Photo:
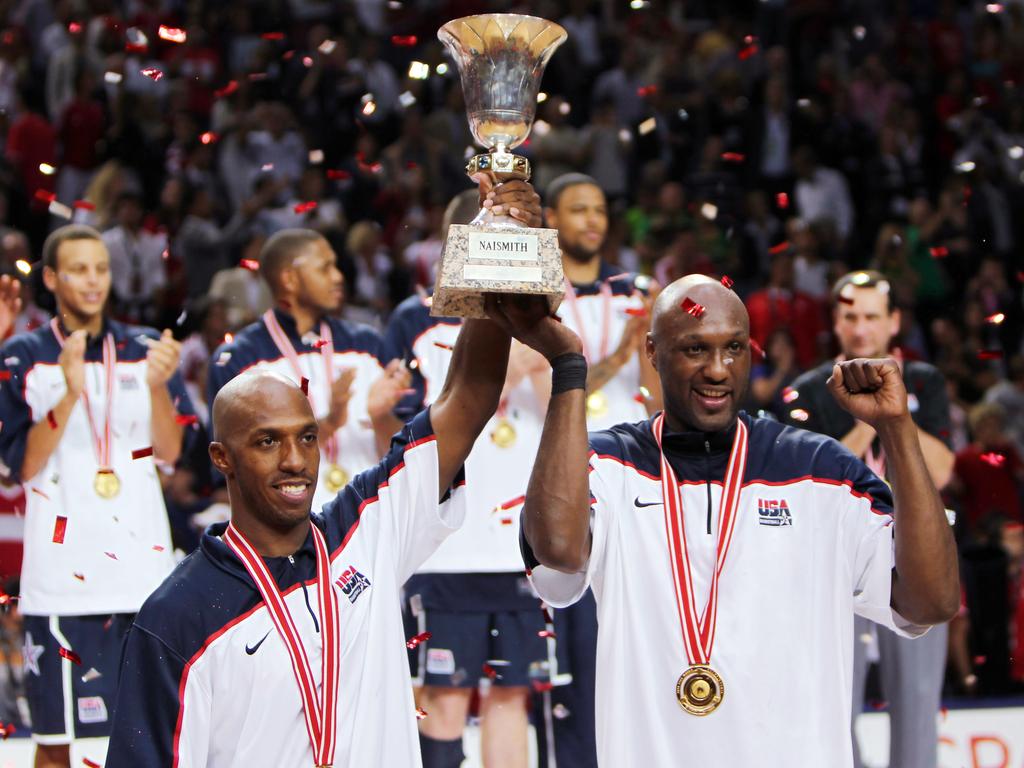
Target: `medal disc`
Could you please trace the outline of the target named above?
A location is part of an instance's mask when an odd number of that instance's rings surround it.
[[[504,418],[500,420],[491,434],[492,441],[500,448],[507,448],[512,446],[516,440],[516,432],[511,422]]]
[[[710,667],[706,665],[693,665],[682,674],[677,682],[676,691],[677,700],[682,708],[693,715],[702,716],[709,714],[718,708],[724,696],[724,683],[721,677]]]
[[[349,475],[340,465],[332,464],[327,471],[325,482],[327,488],[330,493],[337,493],[349,483]]]
[[[94,479],[94,489],[98,496],[105,499],[112,499],[118,495],[120,488],[120,483],[119,479],[112,469],[102,469],[96,472]]]
[[[608,398],[602,390],[597,390],[586,397],[586,412],[588,417],[600,417],[605,415],[608,411]]]

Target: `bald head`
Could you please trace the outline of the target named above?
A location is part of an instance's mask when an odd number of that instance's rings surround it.
[[[220,442],[227,442],[244,436],[261,424],[278,416],[293,418],[314,418],[308,399],[293,382],[281,374],[253,369],[243,373],[228,382],[216,395],[212,407],[213,433]]]
[[[691,274],[680,278],[663,289],[654,305],[652,321],[652,332],[656,337],[662,335],[666,328],[676,328],[679,322],[685,327],[698,325],[705,319],[725,320],[749,332],[749,316],[743,303],[734,291],[725,287],[721,282],[702,274]],[[682,309],[682,305],[687,298],[703,306],[705,310],[698,319]]]

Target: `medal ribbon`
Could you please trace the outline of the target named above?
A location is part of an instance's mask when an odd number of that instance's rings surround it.
[[[590,364],[607,359],[610,333],[612,290],[610,286],[606,281],[601,282],[600,291],[603,298],[600,345],[598,351],[599,357],[595,360],[592,355],[584,323],[578,305],[575,287],[565,278],[565,298],[573,317],[577,332],[581,340],[584,356]]]
[[[737,420],[737,428],[728,463],[718,517],[716,561],[712,573],[707,603],[702,614],[698,618],[685,532],[682,496],[677,478],[666,456],[662,443],[664,416],[664,411],[654,419],[652,430],[661,454],[661,480],[666,531],[677,604],[685,649],[691,664],[709,664],[713,646],[717,622],[718,584],[728,553],[735,526],[747,458],[747,428],[742,420]]]
[[[241,561],[258,589],[277,632],[284,642],[299,690],[315,766],[331,766],[334,759],[336,735],[340,656],[340,637],[337,595],[331,582],[330,562],[323,534],[315,525],[311,526],[317,561],[317,590],[322,642],[321,687],[319,697],[308,656],[284,598],[263,560],[248,541],[233,525],[229,524],[223,537],[225,543]]]
[[[83,387],[82,398],[90,428],[93,445],[101,470],[111,470],[112,418],[116,360],[116,345],[112,334],[108,333],[104,338],[102,362],[105,378],[105,387],[106,401],[102,432],[97,428],[88,393],[88,385]],[[53,318],[50,322],[52,332],[62,350],[65,344],[65,337],[60,329],[57,319]]]
[[[268,309],[263,316],[263,321],[272,339],[280,352],[289,362],[299,383],[304,376],[298,355],[290,340],[278,321],[272,309]],[[334,351],[333,336],[329,324],[323,320],[320,325],[320,336],[323,343],[320,349],[326,376],[329,406],[330,393],[334,380],[334,370],[333,365]],[[336,434],[332,434],[323,441],[325,456],[330,464],[336,464],[339,451]],[[307,396],[313,404],[312,386],[309,386]]]

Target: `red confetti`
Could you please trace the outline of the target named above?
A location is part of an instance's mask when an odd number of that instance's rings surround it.
[[[82,24],[78,22],[73,21],[68,24],[68,30],[69,34],[74,35],[80,34],[82,31]]]
[[[102,768],[102,765],[86,757],[83,757],[83,764],[89,768]]]
[[[55,415],[52,410],[49,410],[46,415],[47,422],[50,428],[56,430],[59,426]]]
[[[17,729],[13,723],[9,723],[5,725],[0,722],[0,739],[5,740],[16,732]]]
[[[739,60],[744,61],[748,59],[757,54],[759,50],[758,46],[754,45],[751,45],[744,48],[739,51],[738,56]]]
[[[0,371],[0,381],[9,381],[11,378],[11,372],[7,370],[2,370],[4,371]]]
[[[200,142],[205,145],[214,144],[219,138],[217,134],[211,131],[206,131],[200,135]]]
[[[240,266],[245,269],[250,271],[255,272],[259,271],[260,265],[259,261],[255,259],[243,258],[240,262]]]
[[[765,354],[763,350],[760,346],[755,340],[751,339],[749,343],[751,348],[755,354],[761,358],[765,358]]]
[[[161,552],[165,551],[165,547],[161,545],[152,545],[152,550],[157,552]]]
[[[153,454],[153,447],[146,447],[144,448],[136,449],[132,451],[132,459],[136,460],[152,456]]]
[[[648,313],[646,309],[642,308],[627,308],[625,311],[626,314],[632,317],[646,317]]]
[[[285,39],[285,34],[280,31],[273,31],[271,32],[265,32],[260,35],[261,39],[271,41],[279,41]]]
[[[41,189],[37,189],[34,195],[34,199],[42,203],[49,204],[56,200],[56,193]]]
[[[2,606],[18,601],[19,597],[10,595],[0,588],[0,606]]]
[[[96,208],[95,204],[87,200],[81,199],[73,201],[73,208],[80,210],[94,211]]]
[[[980,666],[984,665],[987,661],[987,656],[983,655],[978,655],[973,658],[973,661],[976,666]]]
[[[301,377],[300,388],[303,393],[308,396],[309,380],[305,377]]]
[[[67,659],[73,663],[80,665],[82,662],[80,656],[72,650],[62,647],[61,646],[58,650],[59,655],[63,658]]]
[[[488,663],[484,662],[482,670],[483,672],[489,679],[494,680],[500,678],[500,676],[496,669]]]
[[[724,162],[741,163],[745,161],[745,154],[734,152],[723,152],[720,157]]]
[[[533,681],[532,686],[534,691],[541,693],[549,691],[553,689],[553,683],[546,681]]]
[[[943,246],[930,247],[929,252],[932,258],[944,258],[949,255],[949,251],[947,247]]]
[[[287,51],[281,56],[282,60],[286,61],[290,61],[294,56],[296,52],[292,49]]]
[[[888,702],[884,700],[873,700],[869,703],[872,709],[879,711],[886,709],[888,705]]]
[[[183,29],[165,26],[160,24],[158,32],[160,38],[169,42],[178,43],[185,43],[187,38],[187,32]]]
[[[155,82],[157,82],[163,77],[164,73],[160,69],[156,68],[146,68],[141,70],[141,74],[151,79]]]
[[[728,289],[732,288],[735,282],[727,275],[723,275],[720,281],[723,286]]]
[[[113,560],[118,560],[116,554],[105,550],[104,555]]]
[[[789,250],[790,246],[789,241],[783,241],[769,248],[768,253],[773,256],[783,253]]]
[[[788,404],[794,401],[799,398],[799,392],[791,387],[785,387],[782,392],[782,399],[784,403]]]
[[[73,574],[74,578],[80,581],[84,582],[85,578],[83,574],[76,572],[74,573]]]
[[[67,526],[67,517],[63,516],[56,516],[55,525],[52,539],[53,543],[59,544],[63,545]]]
[[[294,212],[297,214],[302,214],[316,209],[319,204],[315,201],[308,201],[294,205]]]
[[[398,47],[412,47],[416,45],[418,41],[417,35],[393,35],[391,38],[391,43]]]
[[[998,325],[1002,323],[1005,319],[1005,314],[1000,312],[989,316],[985,318],[985,322],[991,324]]]
[[[50,500],[50,497],[46,493],[39,489],[33,486],[31,490],[38,495],[47,500]]]
[[[1000,454],[996,452],[988,452],[980,455],[980,459],[991,466],[997,468],[1002,467],[1005,463],[1006,459],[1005,455]]]
[[[417,706],[416,711],[416,716],[417,720],[422,720],[426,718],[429,714],[422,708]]]
[[[538,632],[538,636],[542,638],[550,638],[554,639],[557,637],[555,632],[550,630],[545,629]]]
[[[346,180],[351,178],[351,174],[348,171],[340,169],[328,169],[325,174],[329,180]]]
[[[689,298],[685,298],[681,305],[682,310],[695,318],[700,318],[706,310],[704,306],[696,302]]]
[[[976,357],[980,360],[997,360],[1003,358],[1003,353],[998,350],[979,350]]]
[[[413,650],[420,644],[427,641],[432,637],[432,633],[428,632],[424,632],[414,636],[408,640],[406,644],[408,649]]]
[[[452,351],[454,346],[441,342],[435,341],[433,342],[434,346],[447,351]]]
[[[324,339],[317,339],[312,346],[317,349],[320,349],[328,345],[330,342]]]
[[[640,87],[637,91],[637,95],[641,97],[647,97],[656,94],[658,90],[658,85],[648,85]]]
[[[198,417],[194,414],[175,414],[175,422],[180,425],[185,426],[190,426],[198,424]]]
[[[775,197],[776,206],[782,210],[788,209],[789,205],[789,197],[787,193],[783,192],[778,192]]]
[[[218,99],[228,96],[238,91],[239,85],[237,80],[230,80],[223,88],[219,89],[214,92],[214,97]]]
[[[642,405],[646,404],[646,399],[642,393],[638,392],[633,395],[634,401]]]

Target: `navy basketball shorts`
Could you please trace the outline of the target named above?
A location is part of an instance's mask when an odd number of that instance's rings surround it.
[[[551,643],[539,634],[546,628],[539,600],[510,600],[489,610],[472,599],[465,600],[460,608],[453,608],[449,600],[438,601],[428,598],[429,586],[423,594],[417,591],[419,580],[431,577],[416,577],[407,585],[405,607],[406,627],[410,637],[428,632],[431,636],[410,651],[410,665],[415,685],[476,689],[481,679],[488,678],[492,685],[507,687],[525,687],[536,681],[547,681]]]
[[[133,619],[133,614],[76,616],[24,616],[24,638],[23,649],[24,679],[34,742],[44,745],[67,745],[76,739],[109,736],[125,636]]]

